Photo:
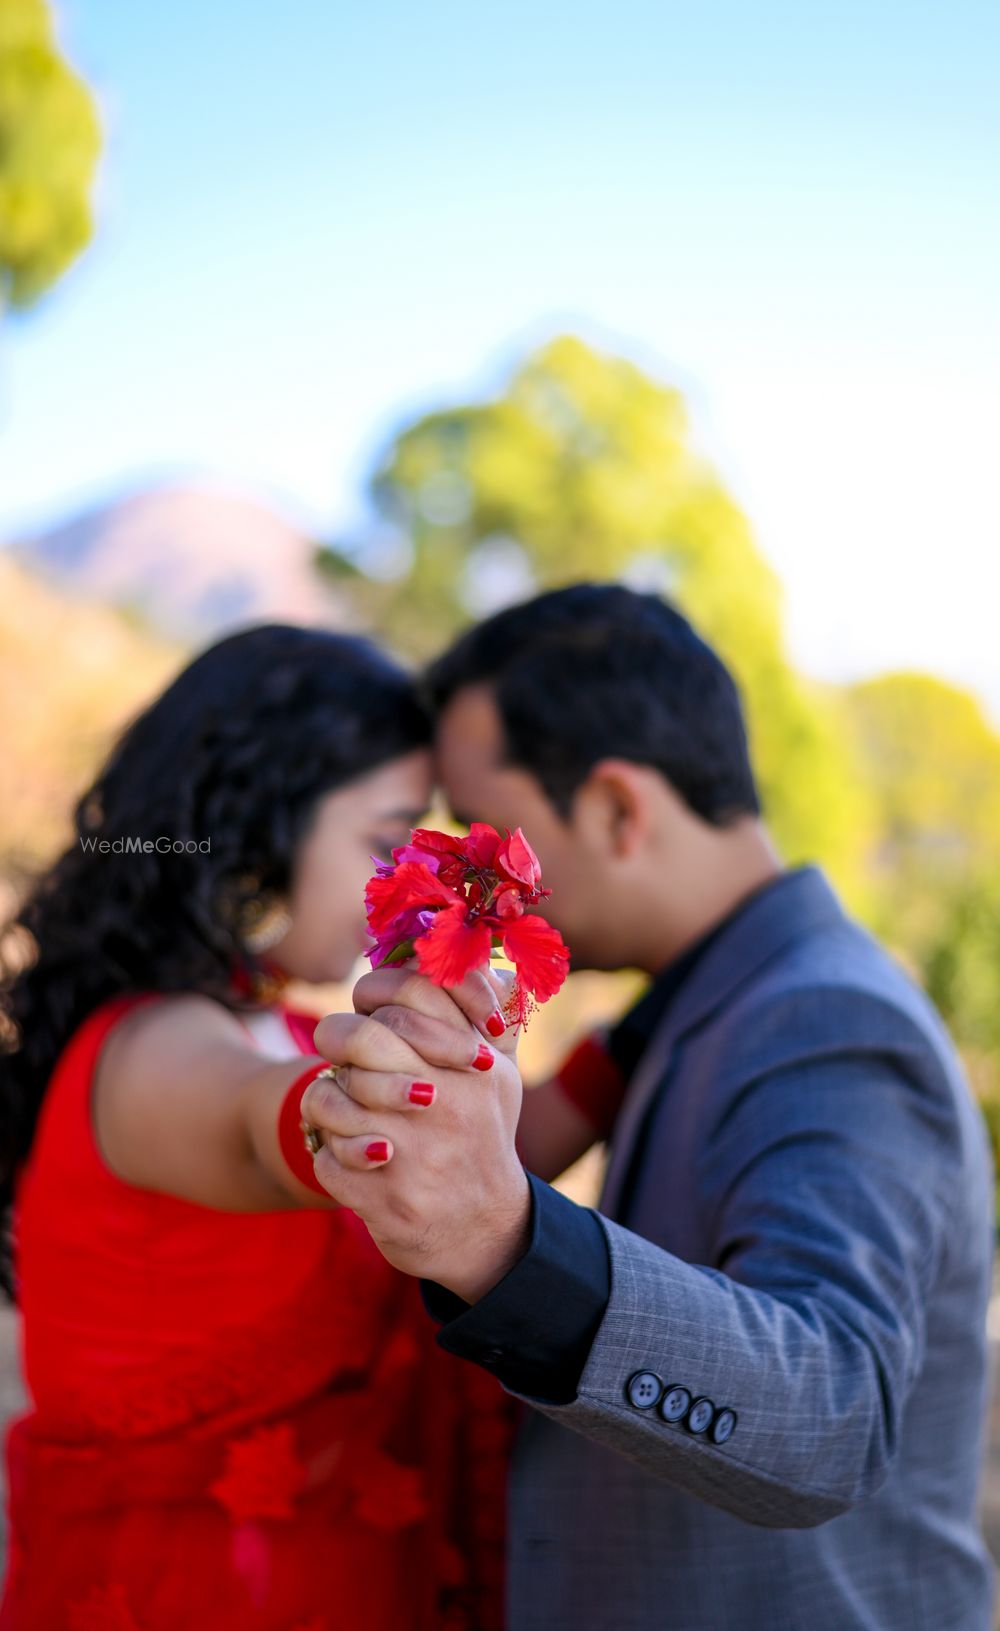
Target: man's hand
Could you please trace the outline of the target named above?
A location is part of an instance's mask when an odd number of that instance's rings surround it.
[[[314,1080],[304,1095],[301,1114],[326,1137],[315,1163],[316,1176],[334,1198],[360,1215],[386,1259],[404,1272],[436,1281],[472,1304],[496,1284],[527,1249],[530,1230],[530,1188],[514,1146],[522,1093],[512,1031],[499,1033],[506,977],[493,970],[476,971],[457,988],[445,991],[410,967],[378,969],[360,979],[354,993],[355,1015],[328,1014],[315,1029],[315,1048],[337,1068],[336,1078]]]

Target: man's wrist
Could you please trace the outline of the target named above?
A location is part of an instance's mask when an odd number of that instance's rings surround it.
[[[598,1216],[529,1174],[531,1198],[531,1239],[527,1250],[497,1285],[482,1295],[474,1308],[438,1282],[422,1281],[421,1293],[427,1312],[438,1325],[437,1345],[492,1372],[507,1390],[526,1398],[556,1404],[570,1403],[577,1395],[579,1381],[608,1304],[611,1276],[607,1236]]]
[[[532,1202],[530,1184],[522,1167],[512,1185],[519,1193],[509,1210],[505,1207],[490,1216],[481,1247],[465,1238],[461,1255],[452,1269],[435,1273],[434,1281],[472,1306],[494,1288],[526,1253],[531,1241]]]

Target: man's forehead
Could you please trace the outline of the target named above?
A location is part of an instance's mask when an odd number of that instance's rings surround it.
[[[447,704],[438,722],[436,745],[439,764],[451,766],[454,760],[472,761],[480,765],[497,764],[504,746],[502,724],[492,693],[487,686],[462,688]]]
[[[483,797],[488,783],[492,795],[496,794],[496,777],[503,775],[504,740],[501,720],[489,687],[464,687],[445,707],[439,720],[435,748],[435,766],[438,783],[454,818],[465,825],[484,818]]]

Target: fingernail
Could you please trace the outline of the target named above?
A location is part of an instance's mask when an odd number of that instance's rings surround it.
[[[428,1106],[434,1101],[436,1090],[433,1084],[419,1081],[411,1084],[408,1094],[410,1102],[423,1106]]]
[[[368,1144],[365,1149],[366,1158],[373,1163],[379,1163],[387,1161],[389,1157],[389,1146],[387,1141],[379,1140]]]
[[[487,1071],[491,1069],[495,1060],[495,1056],[492,1049],[482,1043],[479,1048],[476,1056],[472,1063],[474,1068],[480,1071]]]
[[[486,1023],[486,1027],[490,1034],[495,1037],[501,1036],[506,1031],[506,1023],[500,1011],[496,1010],[489,1018]]]

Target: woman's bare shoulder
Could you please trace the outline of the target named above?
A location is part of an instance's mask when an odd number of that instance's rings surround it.
[[[230,1049],[239,1054],[255,1054],[254,1042],[235,1014],[218,1001],[199,993],[166,993],[127,1012],[112,1029],[101,1051],[100,1073],[106,1084],[121,1075],[134,1078],[138,1070],[155,1074],[189,1068],[209,1051],[215,1056]]]
[[[274,1205],[275,1186],[255,1170],[247,1124],[247,1091],[262,1069],[261,1054],[237,1017],[221,1003],[199,994],[170,994],[129,1011],[109,1034],[92,1081],[92,1115],[95,1138],[106,1165],[120,1178],[133,1185],[225,1210],[255,1210]]]

